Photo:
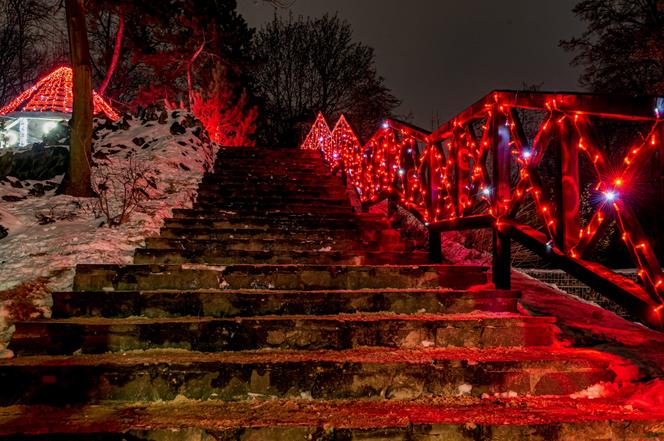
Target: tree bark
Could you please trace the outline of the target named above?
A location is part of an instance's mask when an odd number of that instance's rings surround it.
[[[68,169],[59,190],[60,193],[81,197],[94,197],[91,181],[91,154],[93,109],[92,94],[92,71],[83,0],[65,0],[66,16],[73,75],[73,112],[70,124],[71,129],[70,154]]]
[[[192,72],[192,68],[193,64],[205,47],[206,41],[203,41],[200,46],[189,61],[187,65],[187,71],[188,91],[189,105],[189,109],[192,109],[193,105],[193,89]]]
[[[108,86],[118,63],[120,55],[124,31],[124,11],[120,10],[119,15],[118,29],[117,31],[115,44],[112,59],[105,78],[98,91],[99,95],[104,95],[106,90]]]

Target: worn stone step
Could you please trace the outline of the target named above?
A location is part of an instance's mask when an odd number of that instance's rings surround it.
[[[275,198],[271,200],[247,197],[245,198],[222,198],[218,196],[201,198],[199,194],[199,198],[194,206],[198,210],[222,209],[229,210],[236,208],[241,209],[250,209],[254,210],[258,208],[263,209],[288,211],[296,209],[299,211],[307,211],[307,207],[320,211],[326,209],[330,211],[352,212],[350,202],[345,199],[298,199],[297,197],[291,198]]]
[[[566,395],[577,393],[600,382],[612,382],[618,378],[615,368],[621,373],[620,380],[626,380],[624,371],[638,372],[638,368],[624,359],[589,350],[538,348],[506,350],[482,349],[385,350],[381,347],[340,351],[250,351],[234,353],[205,353],[175,350],[157,350],[112,354],[65,356],[42,356],[22,357],[0,364],[0,381],[3,385],[0,405],[31,404],[79,405],[116,401],[166,401],[178,399],[241,401],[251,398],[263,399],[308,397],[317,400],[357,399],[408,400],[429,397],[481,396],[485,394],[552,395]]]
[[[303,162],[299,164],[283,164],[275,163],[270,166],[262,166],[230,164],[230,163],[220,167],[216,167],[211,171],[207,175],[216,177],[237,176],[266,177],[270,178],[274,176],[301,177],[324,176],[333,176],[329,169],[321,162]]]
[[[244,170],[234,170],[230,169],[213,172],[209,172],[205,174],[203,182],[241,181],[270,182],[285,182],[292,181],[315,182],[327,182],[340,184],[342,180],[337,176],[333,175],[323,167],[318,170],[302,170],[298,171],[292,170],[286,170],[267,172],[259,172],[252,170],[242,171]]]
[[[263,169],[263,170],[251,168],[247,169],[236,169],[232,166],[227,166],[222,168],[218,168],[213,171],[206,174],[206,177],[219,178],[217,179],[240,178],[244,177],[253,178],[264,178],[271,179],[276,178],[299,179],[313,179],[317,177],[339,181],[339,177],[334,175],[324,166],[320,164],[314,167],[304,165],[301,167],[280,167],[276,166],[272,169]]]
[[[278,237],[263,238],[259,235],[249,235],[235,236],[231,234],[223,238],[211,238],[199,239],[195,238],[177,239],[162,237],[146,238],[145,248],[152,249],[194,250],[199,249],[217,249],[220,253],[231,250],[254,251],[309,250],[313,251],[342,250],[392,251],[397,252],[413,251],[413,248],[408,246],[406,242],[394,241],[363,241],[358,237],[352,238],[325,236],[318,238],[312,238],[304,234]]]
[[[255,156],[251,158],[240,156],[235,157],[231,156],[226,156],[215,163],[214,170],[218,171],[242,169],[250,170],[272,170],[278,172],[285,169],[290,170],[295,172],[312,168],[318,168],[324,170],[329,173],[330,169],[325,164],[320,157],[299,157],[295,156],[286,158],[279,156]]]
[[[344,191],[318,191],[303,189],[290,189],[286,188],[276,189],[267,189],[263,191],[259,189],[229,188],[210,188],[206,186],[198,189],[197,201],[215,201],[220,203],[229,200],[254,200],[267,203],[280,202],[284,203],[305,202],[322,202],[347,201],[347,193]]]
[[[251,228],[259,227],[298,230],[315,230],[324,229],[331,230],[335,229],[346,230],[355,228],[392,229],[388,221],[378,218],[374,219],[345,214],[340,216],[317,213],[308,214],[304,213],[272,213],[268,216],[252,215],[240,215],[230,210],[225,213],[218,212],[213,216],[201,217],[196,219],[188,217],[172,217],[164,220],[164,227],[199,228],[228,228],[244,226]]]
[[[244,228],[250,230],[263,229],[267,235],[272,231],[282,231],[286,230],[307,232],[314,231],[337,231],[341,234],[349,230],[356,229],[361,235],[368,229],[382,230],[391,228],[388,223],[380,221],[369,221],[353,218],[337,218],[326,216],[299,216],[295,215],[253,216],[246,215],[242,216],[237,216],[230,213],[226,216],[220,216],[213,218],[168,218],[164,220],[164,227],[169,228],[201,229],[205,230],[212,229],[223,230]]]
[[[242,151],[223,148],[219,152],[216,159],[217,164],[234,159],[242,160],[246,164],[248,158],[264,159],[268,159],[276,161],[287,161],[312,160],[323,161],[320,152],[313,152],[287,148],[260,147],[254,148],[244,148],[243,146]]]
[[[271,178],[265,177],[259,177],[241,176],[230,178],[217,177],[206,174],[201,181],[202,185],[217,184],[224,186],[228,185],[233,186],[240,186],[250,187],[255,185],[259,186],[268,185],[292,185],[298,188],[309,189],[318,189],[327,187],[338,188],[342,185],[338,178],[331,176],[322,176],[300,177],[299,178],[283,176],[275,176]]]
[[[271,193],[267,194],[260,192],[254,192],[238,190],[230,192],[212,191],[206,189],[204,190],[199,190],[196,204],[204,203],[209,204],[213,203],[222,204],[229,202],[243,203],[248,202],[264,204],[268,205],[275,204],[301,204],[306,203],[319,204],[342,205],[349,203],[346,197],[345,193],[334,196],[324,194],[309,192],[289,192]]]
[[[301,349],[312,350],[327,349],[338,350],[373,346],[389,348],[456,347],[474,347],[478,348],[552,345],[556,340],[555,318],[538,317],[509,313],[476,312],[468,314],[419,314],[363,313],[315,316],[309,315],[281,315],[239,318],[186,317],[164,318],[77,318],[24,321],[16,323],[12,349],[17,355],[46,354],[100,353],[163,348],[173,348],[207,352],[234,351],[257,349]]]
[[[245,214],[242,218],[238,218],[237,210],[217,210],[213,211],[193,208],[189,208],[173,209],[173,219],[185,218],[190,219],[200,219],[204,220],[213,219],[237,219],[238,222],[257,220],[267,220],[276,222],[281,221],[309,221],[326,220],[338,222],[368,222],[385,225],[389,225],[389,223],[383,216],[364,213],[354,213],[350,207],[335,207],[333,211],[325,211],[310,213],[305,212],[293,213],[285,211],[278,211],[270,212],[268,216],[253,214]]]
[[[438,288],[465,289],[488,282],[487,269],[483,267],[455,265],[388,265],[368,266],[346,265],[233,265],[218,266],[195,264],[169,265],[126,265],[104,264],[78,264],[74,281],[74,290],[143,290],[166,289],[252,289],[309,290],[407,288]]]
[[[254,170],[270,170],[279,171],[285,169],[297,171],[303,170],[307,170],[311,168],[319,168],[329,170],[325,165],[321,158],[311,157],[298,157],[296,156],[285,158],[279,156],[275,157],[255,158],[255,161],[250,161],[245,157],[238,157],[226,156],[215,164],[215,170],[235,170],[239,169]]]
[[[235,157],[241,158],[254,157],[267,157],[284,160],[302,158],[314,158],[322,160],[321,152],[312,150],[302,150],[291,147],[275,147],[271,146],[265,147],[261,146],[259,147],[222,147],[216,159],[218,162]]]
[[[134,263],[139,264],[176,264],[189,263],[218,264],[302,264],[333,265],[337,264],[360,265],[400,264],[424,264],[429,263],[429,256],[427,252],[421,251],[412,251],[408,252],[380,250],[376,251],[366,250],[331,250],[326,248],[317,250],[232,250],[208,244],[200,247],[190,247],[186,249],[162,249],[140,248],[135,250]]]
[[[265,168],[271,165],[275,166],[283,166],[295,168],[301,166],[319,166],[323,164],[321,156],[289,154],[287,158],[282,154],[264,154],[242,155],[236,155],[229,153],[221,152],[216,162],[215,166],[223,168],[225,166],[236,166],[249,167],[253,166]],[[252,162],[250,159],[254,159]]]
[[[341,182],[328,182],[324,184],[319,181],[309,183],[295,182],[254,182],[250,186],[245,182],[206,182],[199,184],[198,188],[209,191],[230,192],[240,192],[244,191],[251,192],[287,192],[291,193],[306,192],[317,194],[334,194],[345,193],[346,189]]]
[[[250,400],[239,402],[178,400],[150,403],[114,403],[66,407],[54,406],[11,406],[0,409],[0,435],[5,439],[55,440],[62,441],[181,440],[294,441],[367,440],[414,441],[478,441],[532,440],[561,441],[577,440],[592,441],[661,439],[664,435],[664,412],[662,408],[627,408],[624,402],[611,399],[585,399],[533,397],[479,399],[474,397],[449,398],[443,397],[436,399],[398,400]]]
[[[516,291],[494,290],[467,291],[432,289],[368,289],[364,290],[305,291],[241,290],[173,291],[168,290],[148,291],[80,291],[54,292],[52,312],[54,318],[63,318],[79,316],[98,317],[120,317],[141,316],[154,318],[161,317],[193,316],[230,317],[286,314],[291,315],[321,315],[347,313],[388,311],[401,314],[428,313],[446,314],[459,313],[469,313],[474,311],[515,312],[520,293]]]
[[[196,228],[188,227],[183,228],[177,227],[162,227],[160,231],[160,237],[166,239],[201,240],[218,240],[223,241],[236,239],[245,241],[280,240],[323,241],[335,240],[337,238],[342,241],[346,240],[350,241],[387,242],[397,244],[403,242],[398,231],[390,229],[385,230],[379,229],[365,229],[361,230],[355,227],[348,229],[337,228],[333,229],[309,229],[299,228],[295,230],[287,228],[282,228],[262,226],[251,227],[247,225],[211,228],[201,227]],[[404,244],[409,242],[403,240]]]
[[[326,218],[331,217],[335,219],[353,216],[354,212],[350,205],[340,204],[285,204],[263,205],[259,203],[229,202],[228,203],[210,204],[197,204],[196,208],[188,209],[173,209],[173,218],[207,219],[210,218],[226,218],[230,216],[242,218],[247,217],[277,218],[281,219],[285,218],[300,219],[305,215],[304,219],[315,217],[322,218]]]

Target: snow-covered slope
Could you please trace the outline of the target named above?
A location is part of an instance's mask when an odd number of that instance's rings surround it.
[[[17,287],[42,277],[47,291],[67,288],[71,285],[74,266],[78,263],[131,263],[134,249],[143,243],[145,237],[157,234],[164,218],[169,216],[172,208],[190,207],[196,194],[196,188],[204,172],[211,166],[216,150],[216,146],[192,115],[184,111],[172,111],[166,115],[122,120],[116,124],[103,121],[95,121],[94,161],[104,166],[94,168],[93,175],[98,178],[101,170],[120,170],[130,163],[137,164],[150,178],[150,184],[143,189],[151,196],[131,215],[129,222],[114,228],[108,228],[107,220],[99,212],[96,199],[77,198],[55,194],[55,189],[62,176],[46,181],[23,181],[10,177],[0,181],[0,224],[8,229],[8,236],[0,240],[0,321],[11,312]],[[42,314],[49,315],[48,296],[42,300],[35,300]]]

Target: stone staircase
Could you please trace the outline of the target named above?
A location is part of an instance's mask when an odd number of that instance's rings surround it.
[[[637,439],[651,427],[639,420],[620,424],[625,410],[618,402],[569,397],[598,383],[635,380],[639,369],[626,359],[589,349],[573,349],[560,343],[554,317],[528,316],[518,309],[519,292],[489,289],[486,267],[430,264],[425,254],[406,241],[379,215],[354,212],[339,180],[331,175],[316,152],[286,149],[225,148],[220,151],[214,171],[204,177],[194,209],[175,210],[158,237],[146,240],[146,247],[136,250],[134,265],[78,265],[73,291],[53,293],[53,319],[18,322],[11,347],[18,357],[0,364],[0,437],[9,439],[108,440],[190,440],[511,439],[594,439],[590,434],[620,433],[625,439]]]

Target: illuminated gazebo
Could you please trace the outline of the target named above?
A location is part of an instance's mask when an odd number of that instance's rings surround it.
[[[42,78],[33,86],[23,92],[12,101],[0,110],[0,115],[5,121],[5,146],[24,146],[39,141],[61,121],[70,119],[73,105],[73,76],[71,67],[60,67]],[[94,114],[102,114],[113,120],[119,119],[119,115],[104,98],[93,91]]]

